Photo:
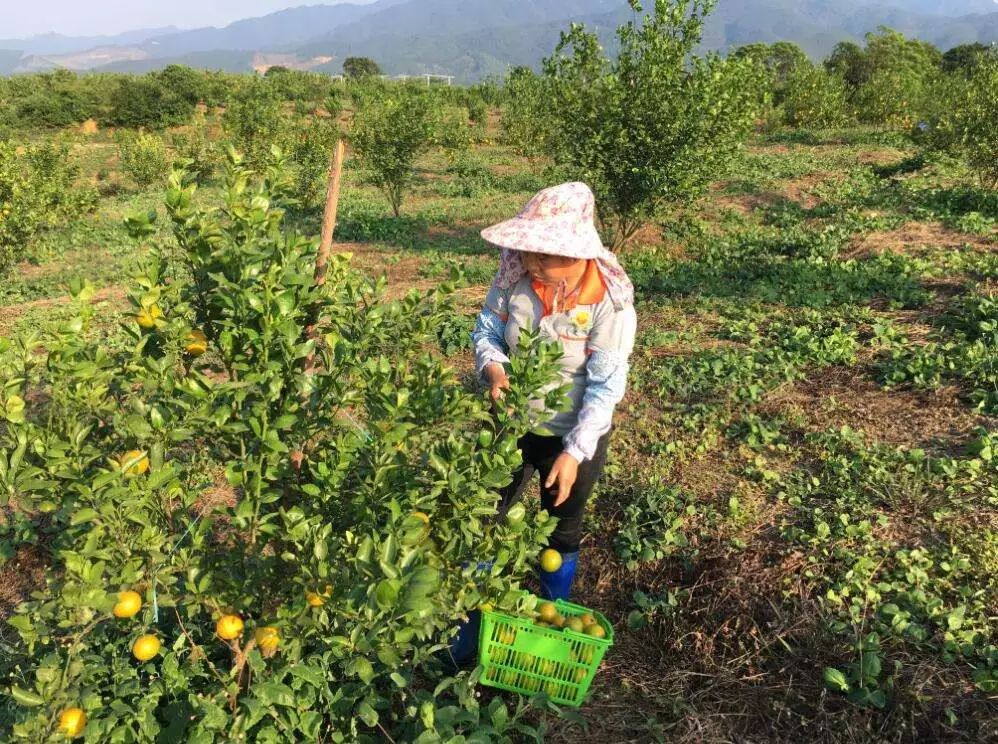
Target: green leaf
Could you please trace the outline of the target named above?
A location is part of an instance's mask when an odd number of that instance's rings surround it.
[[[267,704],[278,705],[289,707],[294,707],[296,704],[296,697],[294,691],[286,685],[275,681],[266,681],[253,684],[253,692],[258,699]]]
[[[377,604],[383,608],[388,608],[394,606],[397,600],[399,591],[397,586],[397,582],[386,579],[379,583],[376,590],[375,597]]]
[[[99,516],[98,512],[91,508],[83,508],[74,513],[70,521],[71,525],[77,525],[97,519]]]
[[[357,708],[357,715],[366,725],[373,727],[377,725],[379,718],[378,714],[370,704],[365,700],[360,703]]]
[[[299,664],[288,668],[288,673],[297,678],[320,690],[325,689],[327,682],[324,674],[316,668]]]
[[[25,707],[35,707],[43,704],[44,700],[41,696],[35,693],[14,685],[10,689],[13,697],[18,704]]]
[[[947,619],[947,626],[951,632],[958,630],[964,625],[966,610],[966,605],[960,605],[948,614]]]
[[[839,670],[831,667],[826,667],[823,674],[824,680],[827,686],[831,689],[837,692],[848,692],[850,687],[845,674]]]

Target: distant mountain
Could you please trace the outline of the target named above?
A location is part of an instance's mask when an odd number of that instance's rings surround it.
[[[373,14],[380,8],[400,4],[406,0],[382,0],[373,4],[344,3],[333,5],[302,6],[281,11],[262,17],[238,21],[223,28],[205,28],[148,38],[143,46],[151,57],[165,57],[209,50],[237,50],[244,51],[280,49],[290,45],[300,45],[303,41],[334,30]]]
[[[635,16],[623,0],[572,0],[565,2],[542,0],[414,0],[390,12],[376,13],[294,49],[304,57],[362,55],[374,57],[388,73],[450,73],[465,81],[505,72],[512,65],[535,65],[551,52],[569,21],[582,22],[598,33],[605,47],[613,48],[615,28]],[[947,48],[966,41],[998,41],[998,6],[989,0],[958,0],[945,4],[951,14],[958,7],[969,12],[989,5],[994,12],[987,15],[968,15],[952,18],[918,12],[912,8],[936,4],[925,0],[891,0],[892,5],[871,4],[858,0],[721,0],[705,27],[703,49],[723,50],[753,42],[797,41],[814,59],[825,57],[840,40],[861,41],[864,35],[883,24]]]
[[[616,26],[635,17],[625,0],[380,0],[368,3],[355,0],[333,5],[302,6],[216,28],[155,34],[137,32],[87,47],[84,40],[29,40],[38,49],[12,64],[8,56],[0,56],[0,74],[58,67],[138,72],[175,63],[226,70],[264,69],[272,63],[339,73],[346,55],[371,56],[390,74],[432,72],[454,75],[463,82],[505,72],[511,65],[535,65],[552,51],[561,33],[572,21],[583,22],[598,32],[605,45],[612,49]],[[998,42],[998,5],[992,0],[742,0],[721,0],[706,26],[703,48],[725,51],[740,44],[786,40],[797,42],[815,59],[827,55],[838,41],[859,40],[883,24],[947,48],[963,42]],[[5,43],[28,52],[28,41]],[[66,52],[51,51],[58,42]]]
[[[972,14],[985,14],[998,12],[998,5],[992,0],[895,0],[892,4],[906,9],[931,15],[938,15],[954,17]]]
[[[24,39],[0,39],[0,50],[15,50],[24,54],[39,55],[62,55],[86,51],[97,47],[128,46],[140,44],[149,39],[178,32],[178,28],[174,26],[137,30],[115,35],[105,36],[72,37],[53,33],[40,35]]]

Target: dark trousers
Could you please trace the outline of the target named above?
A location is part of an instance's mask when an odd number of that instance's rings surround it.
[[[540,477],[542,507],[551,515],[558,518],[558,524],[550,539],[550,547],[563,553],[572,553],[578,551],[582,534],[582,525],[586,503],[605,466],[610,432],[599,439],[594,457],[579,464],[577,478],[568,499],[558,507],[553,506],[558,492],[557,483],[550,489],[545,488],[544,484],[556,459],[563,451],[563,439],[558,436],[545,436],[529,433],[519,440],[518,445],[523,457],[523,465],[514,475],[513,483],[501,490],[500,514],[504,515],[522,496],[536,471]]]

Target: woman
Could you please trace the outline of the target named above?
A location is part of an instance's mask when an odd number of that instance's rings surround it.
[[[484,230],[481,237],[502,249],[499,270],[473,332],[477,371],[497,402],[510,384],[504,367],[509,349],[516,346],[520,329],[540,330],[543,337],[561,342],[565,352],[560,364],[561,377],[570,385],[571,409],[558,413],[544,425],[550,434],[529,433],[518,441],[524,462],[510,486],[503,490],[501,510],[504,514],[521,496],[536,470],[540,475],[542,507],[559,520],[549,544],[562,555],[562,566],[554,572],[540,571],[541,593],[548,599],[568,599],[576,569],[586,503],[604,467],[614,408],[624,395],[636,328],[633,286],[614,255],[604,247],[594,224],[594,195],[584,183],[568,183],[539,192],[516,217]]]

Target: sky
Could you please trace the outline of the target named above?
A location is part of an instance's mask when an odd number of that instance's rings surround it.
[[[174,25],[183,28],[225,25],[235,20],[262,15],[281,9],[298,5],[334,4],[343,0],[0,0],[0,38],[22,38],[49,32],[55,32],[75,36],[108,35],[139,29]],[[362,3],[370,0],[353,0]]]

